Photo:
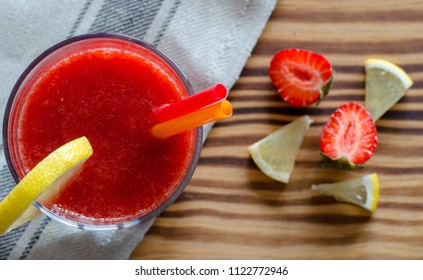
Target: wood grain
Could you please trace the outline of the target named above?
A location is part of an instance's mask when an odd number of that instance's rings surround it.
[[[234,117],[216,124],[205,143],[199,164],[189,185],[180,198],[157,219],[154,225],[134,251],[130,259],[423,259],[423,253],[423,1],[369,0],[342,1],[280,0],[240,77],[230,93],[230,100],[234,106]],[[319,138],[323,125],[335,109],[345,101],[364,102],[364,60],[370,56],[389,60],[404,68],[415,82],[405,97],[378,121],[379,144],[375,156],[360,170],[341,170],[324,167],[322,158],[319,154]],[[333,64],[335,71],[334,84],[328,97],[317,106],[301,109],[289,107],[280,100],[267,75],[268,66],[273,54],[282,49],[292,47],[309,49],[324,54]],[[278,183],[263,175],[249,157],[247,147],[272,131],[303,114],[309,114],[314,121],[304,140],[289,184]],[[379,207],[371,217],[361,209],[312,192],[309,187],[314,183],[331,182],[358,177],[373,172],[379,173],[381,189]]]

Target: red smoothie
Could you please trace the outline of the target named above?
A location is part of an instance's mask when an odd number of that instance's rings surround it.
[[[93,146],[94,154],[86,163],[81,172],[53,199],[44,205],[50,211],[73,221],[88,224],[117,224],[133,220],[154,210],[166,201],[176,190],[186,174],[192,161],[196,143],[196,130],[189,131],[161,140],[154,138],[151,134],[152,122],[152,114],[158,107],[186,97],[188,93],[175,73],[159,59],[148,51],[121,47],[117,44],[111,46],[101,44],[87,48],[83,48],[51,64],[48,69],[39,69],[43,74],[23,89],[26,97],[21,106],[20,113],[17,117],[16,148],[18,160],[17,174],[21,177],[52,151],[65,143],[81,136],[86,136]]]

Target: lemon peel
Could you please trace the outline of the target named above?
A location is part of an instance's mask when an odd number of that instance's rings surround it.
[[[404,70],[393,63],[382,59],[370,58],[365,61],[366,82],[365,85],[365,106],[370,112],[375,122],[387,111],[403,97],[408,89],[413,85],[413,81]]]
[[[372,213],[376,210],[378,204],[379,194],[379,182],[377,173],[371,173],[373,174],[366,175],[360,178],[339,182],[326,184],[322,184],[312,185],[312,190],[319,192],[326,195],[333,196],[336,200],[351,203],[359,206],[367,210]]]
[[[36,165],[11,191],[0,203],[0,234],[7,232],[23,224],[37,216],[39,212],[37,208],[31,204],[38,199],[47,199],[53,195],[80,170],[83,164],[93,153],[92,147],[86,137],[82,137],[69,142],[55,150]]]
[[[313,121],[309,116],[305,115],[280,128],[248,147],[249,152],[253,160],[263,173],[273,179],[285,183],[289,183],[290,175],[294,167],[296,155],[302,143],[305,133],[309,128]]]

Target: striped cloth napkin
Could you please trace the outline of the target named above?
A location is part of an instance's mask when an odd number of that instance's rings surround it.
[[[199,91],[217,83],[223,83],[230,89],[237,79],[243,67],[275,6],[276,0],[237,0],[233,1],[215,0],[129,0],[125,1],[113,0],[76,0],[62,1],[48,0],[40,1],[20,0],[3,0],[0,12],[0,89],[0,120],[2,124],[5,105],[12,88],[19,76],[30,62],[43,51],[52,45],[67,38],[85,33],[102,32],[122,33],[145,39],[170,56],[181,68],[189,78],[195,90]],[[42,216],[7,234],[0,236],[0,259],[127,259],[155,220],[124,230],[96,232],[83,231],[58,223],[45,216]],[[6,165],[2,142],[0,142],[0,200],[4,197],[15,184]],[[204,127],[206,137],[211,125]]]

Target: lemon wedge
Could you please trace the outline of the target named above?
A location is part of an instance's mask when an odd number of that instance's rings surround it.
[[[281,128],[269,134],[269,135],[248,147],[249,152],[252,158],[261,171],[273,179],[285,183],[289,183],[290,175],[294,167],[296,155],[302,143],[305,132],[309,129],[310,125],[313,121],[310,117],[306,115],[297,119]]]
[[[327,184],[312,185],[312,190],[334,197],[338,201],[348,202],[359,206],[371,212],[375,211],[377,207],[379,195],[379,184],[377,172],[372,174],[366,175],[360,178],[351,180]]]
[[[51,153],[34,167],[11,191],[0,203],[0,234],[7,232],[23,224],[37,216],[40,213],[36,207],[31,204],[36,200],[47,199],[53,195],[80,170],[83,163],[92,155],[93,151],[91,145],[86,137],[82,137],[67,143]]]
[[[366,81],[365,86],[365,106],[370,112],[375,122],[387,111],[404,96],[406,92],[414,83],[404,70],[391,62],[381,59],[367,59],[365,62]]]

